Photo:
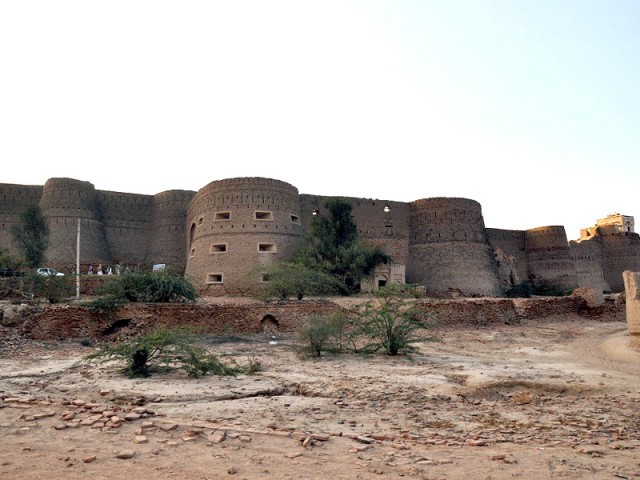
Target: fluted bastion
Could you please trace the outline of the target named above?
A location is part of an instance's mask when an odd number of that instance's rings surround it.
[[[303,234],[298,189],[288,183],[267,178],[252,177],[228,179],[212,182],[196,193],[187,211],[187,249],[188,255],[185,273],[199,286],[204,285],[210,294],[249,293],[255,291],[261,283],[259,268],[280,261],[290,259],[296,252]]]
[[[411,208],[407,271],[407,282],[423,285],[428,291],[441,292],[454,288],[466,295],[501,295],[498,272],[492,249],[488,242],[480,204],[473,200],[462,198],[447,198],[438,197],[422,199],[411,203]]]

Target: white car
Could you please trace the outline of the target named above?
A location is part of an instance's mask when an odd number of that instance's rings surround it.
[[[46,268],[38,268],[36,272],[38,275],[49,276],[64,276],[64,273],[58,271],[52,268],[44,267]]]

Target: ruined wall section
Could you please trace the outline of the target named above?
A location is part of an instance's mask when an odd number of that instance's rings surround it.
[[[605,281],[602,265],[602,247],[599,237],[593,237],[587,240],[569,242],[570,253],[575,262],[577,281],[579,287],[589,287],[594,288],[602,292],[611,291],[611,286]]]
[[[43,186],[30,186],[10,184],[0,184],[0,246],[9,250],[12,255],[17,255],[18,251],[13,242],[13,236],[11,230],[13,225],[20,223],[20,217],[25,208],[30,205],[38,205],[42,194]]]
[[[47,263],[60,268],[72,269],[76,261],[77,233],[78,220],[80,220],[81,241],[80,256],[80,263],[95,262],[105,262],[111,257],[110,250],[106,237],[98,195],[93,183],[67,178],[50,178],[44,185],[40,202],[41,211],[47,220],[50,230],[50,245],[46,253]]]
[[[518,284],[527,279],[528,269],[525,247],[525,235],[524,231],[487,228],[486,230],[489,242],[494,250],[494,254],[499,271],[501,283],[503,287],[507,287]]]
[[[428,292],[446,292],[452,289],[459,290],[465,295],[480,295],[497,296],[502,294],[492,247],[489,244],[479,203],[470,199],[458,198],[427,198],[411,203],[409,254],[407,269],[407,282],[424,285]]]
[[[624,291],[624,284],[622,274],[625,270],[640,271],[640,237],[637,233],[625,232],[597,237],[600,241],[602,254],[602,268],[605,279],[610,286],[613,292],[620,292]]]
[[[183,190],[173,190],[160,193],[153,197],[152,206],[152,221],[149,238],[147,261],[152,264],[165,264],[177,273],[183,273],[186,266],[186,246],[184,240],[186,236],[186,214],[188,207],[196,192]]]
[[[111,249],[111,256],[107,263],[118,263],[130,265],[143,265],[148,263],[146,258],[150,232],[153,222],[153,195],[132,194],[108,191],[98,191],[98,197],[106,229],[106,236]]]
[[[578,286],[575,263],[570,252],[565,230],[563,226],[547,226],[525,230],[525,245],[528,267],[528,279],[539,285],[555,285],[567,289],[572,289]]]
[[[290,259],[297,251],[303,234],[299,197],[297,189],[288,183],[272,179],[247,177],[222,180],[210,183],[195,194],[187,211],[187,260],[185,274],[191,278],[197,288],[205,290],[208,295],[239,294],[253,293],[260,288],[260,277],[255,269],[259,267]]]

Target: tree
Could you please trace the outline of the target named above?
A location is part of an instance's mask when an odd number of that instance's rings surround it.
[[[372,247],[361,242],[359,238],[356,224],[352,214],[352,206],[347,201],[337,198],[327,200],[325,206],[328,211],[326,215],[319,215],[314,218],[308,235],[306,244],[301,250],[295,262],[305,265],[313,270],[318,270],[333,276],[340,282],[342,293],[346,294],[358,292],[361,279],[372,272],[378,264],[390,261],[390,257],[380,247]]]
[[[15,243],[24,257],[26,265],[31,268],[36,268],[40,266],[44,263],[46,250],[49,244],[49,228],[43,215],[40,209],[37,205],[29,205],[20,216],[20,222],[12,227],[12,231]]]

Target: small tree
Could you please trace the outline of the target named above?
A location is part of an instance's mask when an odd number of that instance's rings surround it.
[[[371,353],[383,350],[388,355],[396,355],[400,353],[409,353],[414,350],[411,343],[421,340],[414,335],[416,331],[426,326],[420,317],[419,312],[413,307],[406,294],[392,285],[388,285],[378,290],[375,299],[361,306],[357,311],[357,317],[355,321],[356,333],[366,338],[370,341],[359,349],[364,353]]]
[[[235,375],[241,373],[249,373],[249,369],[226,365],[204,349],[195,345],[195,337],[184,330],[171,330],[164,328],[159,328],[146,335],[142,335],[127,341],[112,346],[108,345],[103,347],[97,352],[84,358],[90,360],[96,359],[104,361],[114,359],[125,363],[126,367],[122,371],[130,377],[149,377],[152,373],[174,366],[184,369],[192,378],[209,373],[217,375]]]
[[[26,265],[31,268],[36,268],[40,266],[44,263],[46,250],[49,244],[49,228],[44,217],[41,212],[40,208],[36,205],[29,205],[20,216],[20,222],[12,227],[13,240],[24,257]]]
[[[301,250],[295,262],[308,266],[308,268],[326,273],[338,280],[343,294],[350,294],[358,291],[361,279],[372,272],[378,264],[390,261],[390,257],[378,247],[372,247],[362,243],[359,239],[356,223],[351,213],[352,205],[343,199],[336,198],[326,201],[327,214],[316,216],[313,221],[307,239],[306,244]]]

